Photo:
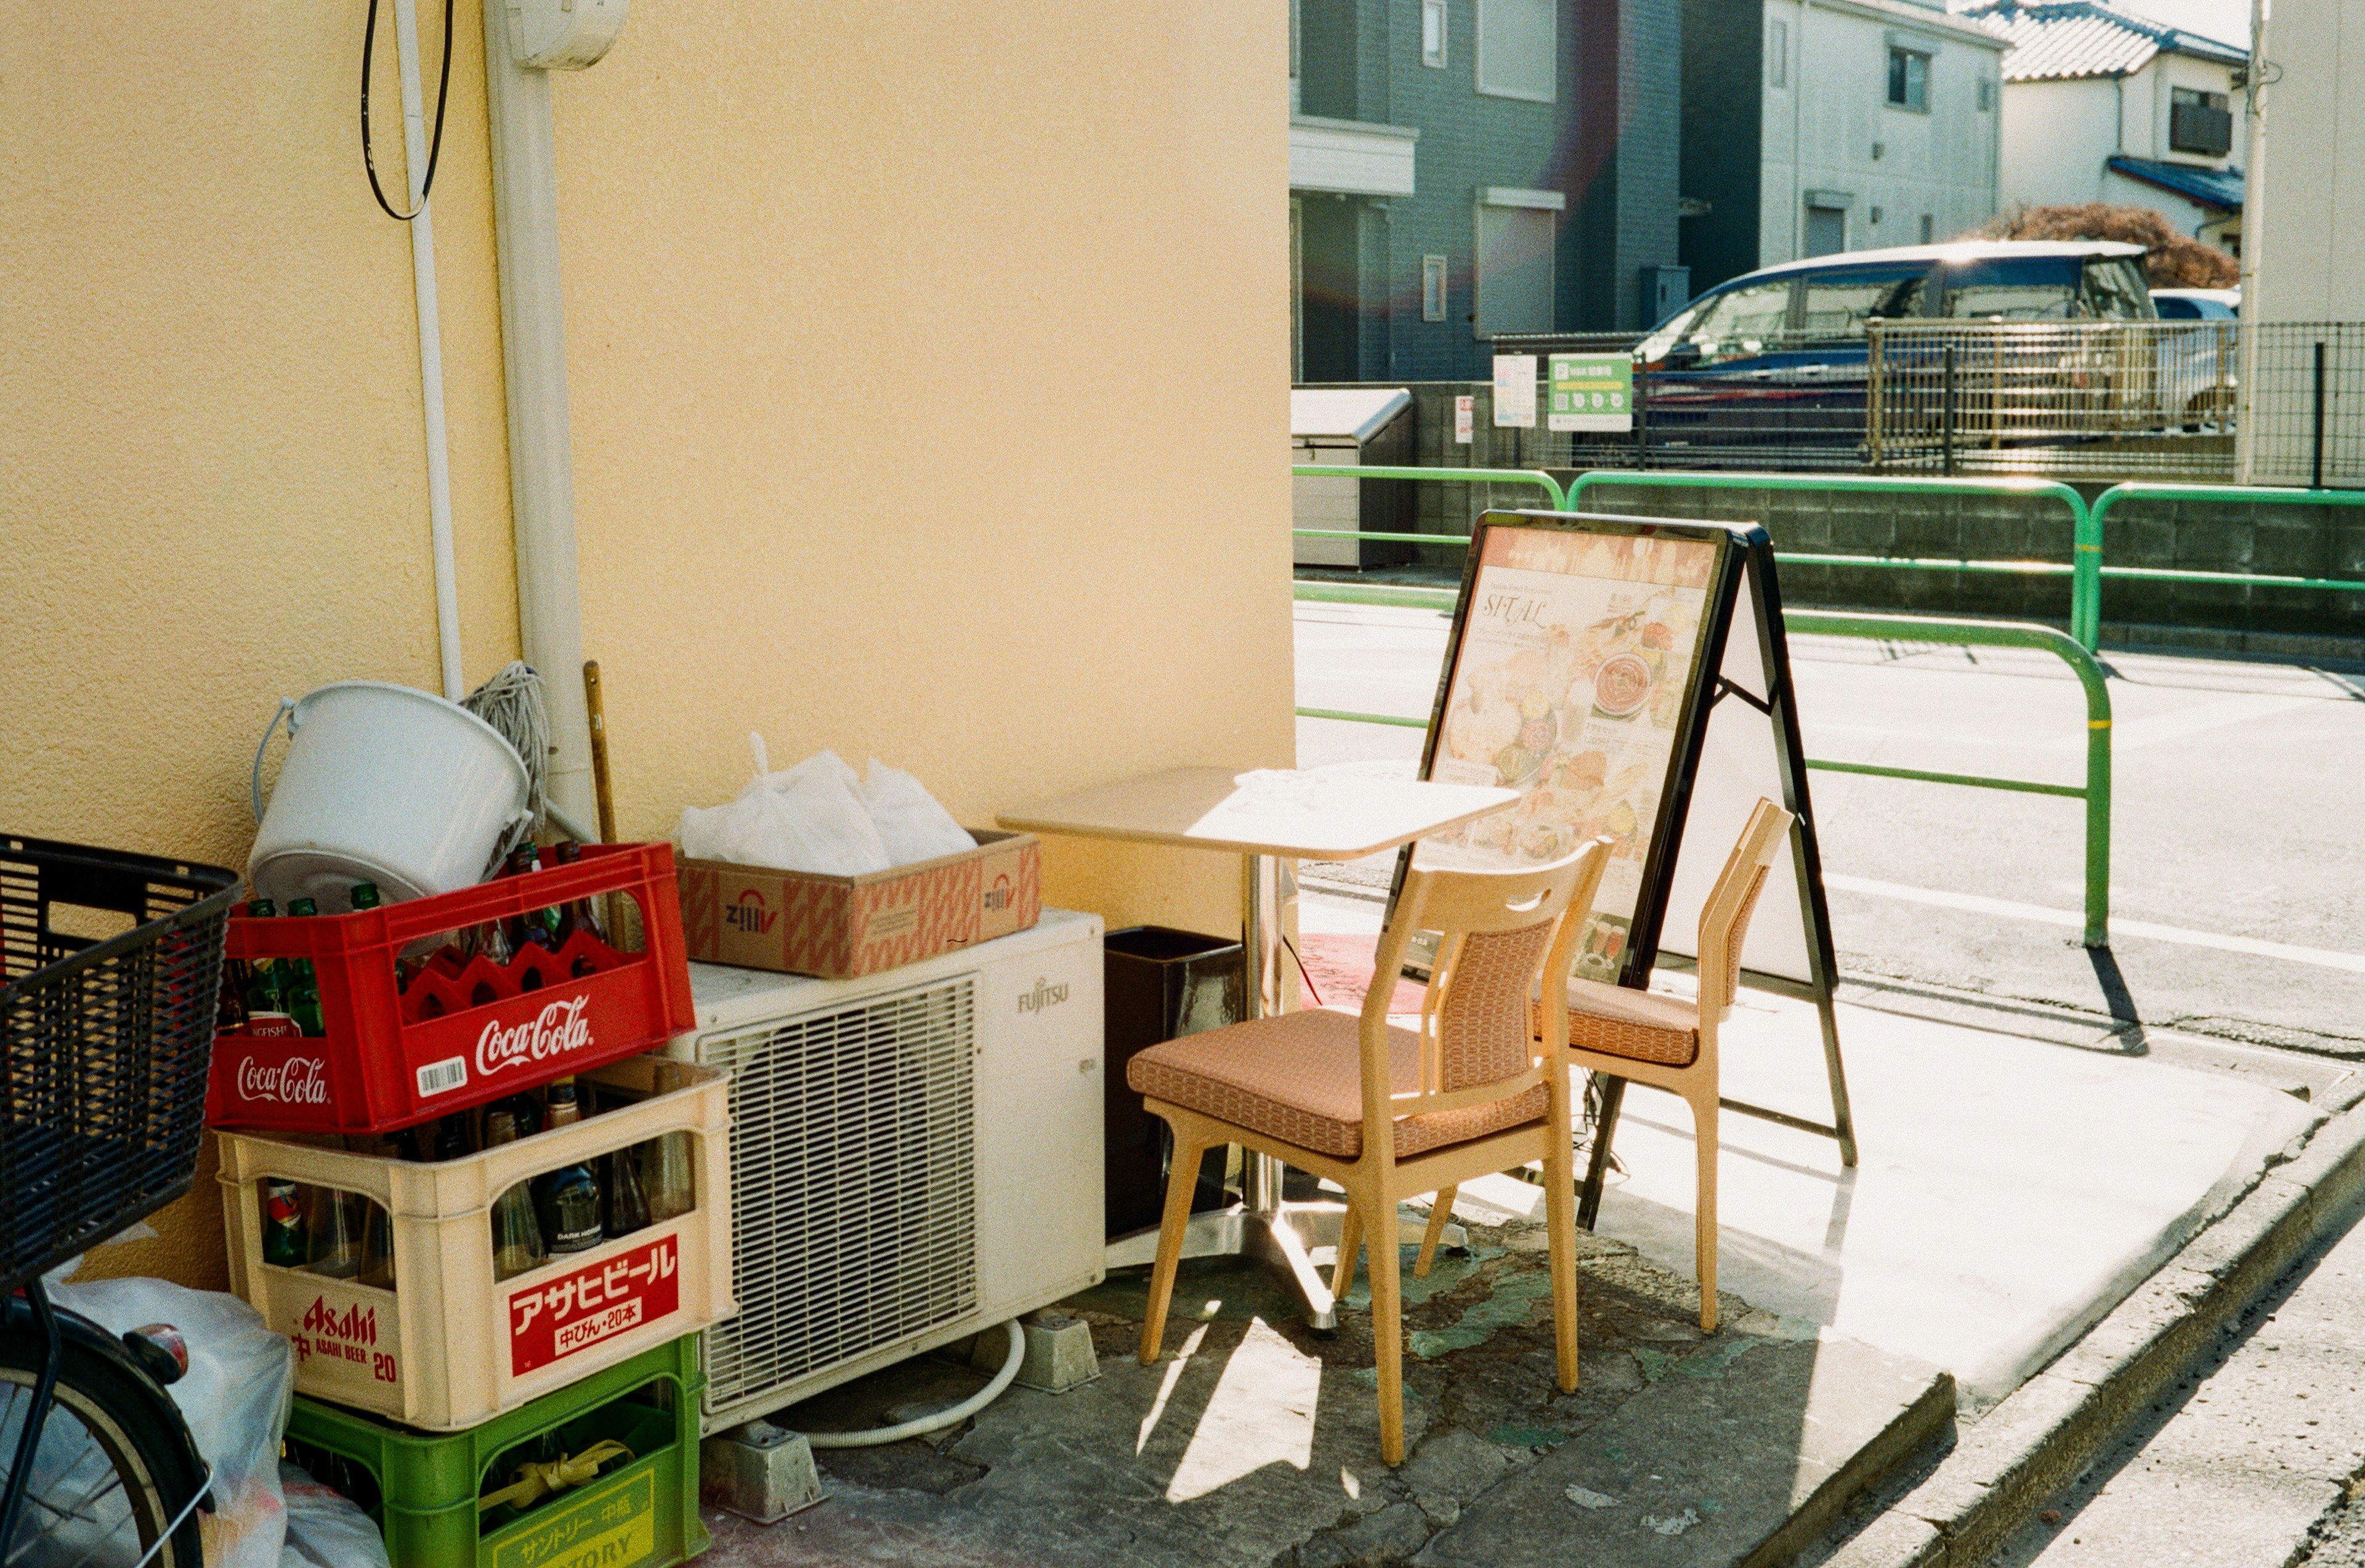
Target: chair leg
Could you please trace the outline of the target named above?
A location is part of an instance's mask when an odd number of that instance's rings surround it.
[[[1415,1277],[1426,1278],[1431,1268],[1435,1252],[1451,1218],[1458,1187],[1447,1186],[1434,1194],[1433,1204],[1414,1269]]]
[[[1575,1392],[1579,1384],[1579,1305],[1575,1257],[1575,1174],[1570,1136],[1564,1130],[1554,1135],[1543,1163],[1546,1193],[1548,1250],[1553,1307],[1557,1382],[1562,1392]]]
[[[1698,1163],[1697,1199],[1696,1265],[1701,1290],[1700,1325],[1703,1332],[1713,1332],[1717,1325],[1717,1271],[1718,1240],[1717,1184],[1719,1159],[1719,1104],[1714,1086],[1693,1101]]]
[[[1179,1126],[1175,1130],[1172,1162],[1170,1168],[1159,1245],[1151,1278],[1138,1356],[1144,1365],[1155,1363],[1161,1352],[1163,1330],[1188,1222],[1200,1164],[1207,1144],[1189,1138]]]
[[[1343,1215],[1331,1285],[1331,1294],[1335,1301],[1343,1300],[1351,1287],[1362,1242],[1361,1211],[1351,1203],[1347,1205]]]
[[[1395,1208],[1384,1193],[1372,1205],[1371,1282],[1376,1380],[1380,1411],[1382,1458],[1390,1466],[1400,1464],[1406,1456],[1402,1377],[1401,1264],[1397,1248],[1389,1244]]]

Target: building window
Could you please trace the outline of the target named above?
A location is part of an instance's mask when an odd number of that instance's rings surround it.
[[[1422,258],[1422,320],[1440,323],[1447,319],[1448,308],[1447,271],[1448,258],[1441,255],[1427,255]]]
[[[1788,88],[1788,28],[1786,19],[1775,18],[1770,21],[1767,46],[1767,84],[1770,88],[1780,90]]]
[[[1442,69],[1448,64],[1448,16],[1447,0],[1422,0],[1421,59],[1424,66]]]
[[[1476,0],[1476,85],[1481,94],[1549,103],[1556,96],[1558,0]]]
[[[1983,78],[1978,83],[1977,106],[1979,112],[1990,112],[1994,109],[1996,84],[1992,80]]]
[[[1554,327],[1556,213],[1548,207],[1481,205],[1476,209],[1476,262],[1474,284],[1474,334],[1482,340],[1501,333],[1551,331]]]
[[[1290,111],[1294,116],[1301,112],[1301,28],[1300,0],[1290,0],[1288,16],[1289,28],[1289,69]]]
[[[1889,49],[1887,102],[1889,106],[1919,113],[1927,113],[1931,59],[1929,54],[1906,47],[1893,45]]]
[[[2172,92],[2169,145],[2172,151],[2211,157],[2223,157],[2230,151],[2232,123],[2227,95],[2176,87]]]

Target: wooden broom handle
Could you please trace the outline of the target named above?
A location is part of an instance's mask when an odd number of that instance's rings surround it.
[[[602,843],[613,844],[618,841],[600,666],[597,660],[586,660],[583,673],[600,833]]]

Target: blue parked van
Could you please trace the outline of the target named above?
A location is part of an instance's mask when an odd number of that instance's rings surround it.
[[[2137,245],[2104,241],[1972,241],[1832,254],[1771,266],[1729,281],[1691,302],[1655,328],[1634,351],[1639,368],[1648,375],[1648,420],[1653,448],[1755,446],[1855,448],[1864,437],[1868,324],[1877,319],[1911,319],[2034,322],[2156,319]]]

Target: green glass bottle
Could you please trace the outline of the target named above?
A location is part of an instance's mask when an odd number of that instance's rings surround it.
[[[263,1257],[265,1263],[282,1267],[302,1269],[308,1260],[308,1246],[303,1218],[307,1200],[304,1189],[294,1182],[267,1177],[261,1183],[264,1214]]]
[[[317,974],[311,961],[300,958],[287,960],[286,1010],[302,1036],[318,1037],[325,1034]],[[289,916],[299,918],[318,916],[316,901],[306,896],[290,902]]]
[[[252,961],[245,997],[249,1034],[268,1036],[294,1035],[299,1032],[290,1016],[286,992],[287,968],[286,960],[265,958]],[[273,900],[259,897],[249,900],[247,913],[252,919],[277,918],[278,912]]]

